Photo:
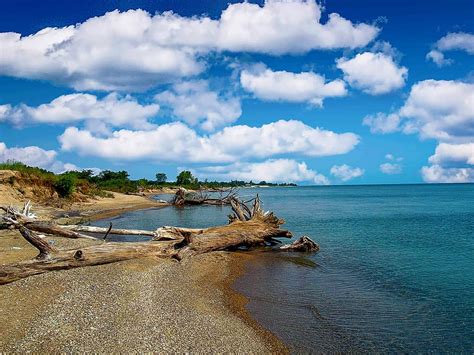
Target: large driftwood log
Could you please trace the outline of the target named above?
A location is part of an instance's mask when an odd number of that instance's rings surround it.
[[[25,221],[20,217],[16,217],[9,214],[3,216],[4,222],[17,229],[27,241],[39,250],[39,254],[35,259],[8,265],[0,265],[0,284],[4,284],[30,276],[56,270],[62,270],[86,266],[97,265],[144,257],[154,257],[171,258],[179,260],[199,254],[221,250],[232,250],[272,244],[279,238],[291,238],[291,232],[279,228],[285,222],[279,219],[270,212],[263,212],[258,195],[251,208],[236,199],[232,199],[231,206],[234,214],[229,216],[229,224],[225,225],[201,229],[196,229],[172,227],[162,227],[153,232],[153,239],[146,242],[135,242],[129,243],[100,241],[100,244],[77,249],[58,250],[49,245],[45,239],[38,236],[31,226],[44,233],[45,228],[40,228],[40,222]],[[78,233],[66,228],[56,225],[54,229],[47,227],[48,233],[64,236],[69,232]],[[113,232],[110,227],[108,232]]]
[[[212,205],[230,205],[231,201],[232,200],[237,198],[237,191],[235,188],[225,189],[219,189],[211,191],[217,196],[213,197],[208,193],[208,190],[201,189],[197,191],[188,191],[183,188],[179,188],[176,192],[172,199],[170,203],[176,206],[193,205],[199,205],[203,204]]]
[[[41,254],[35,259],[8,265],[0,265],[0,284],[4,284],[34,275],[57,270],[63,270],[80,267],[98,265],[117,262],[132,259],[152,256],[156,257],[169,258],[176,254],[174,247],[175,241],[169,242],[154,242],[118,243],[113,242],[90,246],[78,249],[60,250],[50,250],[45,254]]]

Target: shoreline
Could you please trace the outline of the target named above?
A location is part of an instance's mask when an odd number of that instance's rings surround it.
[[[237,349],[223,349],[227,351],[262,351],[274,353],[288,353],[288,349],[281,340],[253,319],[245,307],[249,300],[232,287],[235,282],[245,271],[245,264],[254,256],[241,253],[218,252],[207,256],[201,256],[185,264],[195,264],[193,273],[210,273],[212,277],[207,276],[192,281],[197,293],[208,292],[208,300],[201,299],[200,302],[222,303],[226,310],[217,318],[225,320],[230,317],[237,317],[231,322],[233,327],[239,328],[239,333],[233,334],[231,340],[238,343],[245,337],[254,337],[253,343],[249,344],[242,343]],[[76,275],[87,279],[87,284],[82,287],[92,287],[94,282],[88,279],[101,278],[99,269],[106,273],[131,265],[133,269],[139,269],[150,263],[158,265],[169,265],[161,260],[151,262],[145,258],[98,266],[49,273],[35,276],[9,284],[0,286],[1,301],[0,310],[4,323],[17,322],[16,314],[40,315],[41,311],[48,313],[48,305],[65,296],[64,302],[73,302],[64,293],[68,293],[61,284],[54,281],[60,279],[67,284],[75,281]],[[50,217],[61,213],[65,216],[72,211],[79,211],[79,216],[54,218],[67,223],[76,222],[80,220],[96,220],[122,214],[126,212],[151,208],[161,208],[167,206],[152,200],[149,196],[122,195],[118,200],[108,198],[109,201],[97,201],[74,203],[67,210],[44,208],[33,205],[33,211],[47,212]],[[36,251],[12,231],[3,231],[7,234],[0,244],[0,249],[5,258],[1,261],[7,263],[34,257]],[[62,341],[57,340],[59,348],[43,348],[44,344],[40,346],[29,342],[24,338],[7,329],[12,324],[5,324],[2,332],[5,336],[0,345],[0,350],[24,350],[15,347],[17,342],[27,344],[25,349],[56,351],[66,350]],[[86,240],[64,240],[64,238],[51,238],[60,247],[82,246],[93,242]],[[24,292],[30,293],[29,288],[36,290],[35,301],[24,304],[18,304],[17,297],[25,297]],[[29,329],[39,320],[26,317],[28,319],[20,319],[20,323],[12,328]],[[140,291],[142,285],[133,279],[130,285],[126,286]],[[179,267],[177,266],[177,276],[172,284],[182,282]],[[150,275],[145,271],[136,277],[159,277],[160,275]],[[97,348],[84,348],[85,351],[95,351]],[[97,297],[101,298],[103,291],[97,291]],[[215,314],[213,306],[206,311]],[[120,292],[111,285],[111,292]],[[47,331],[48,326],[43,324],[43,331]],[[120,277],[128,277],[125,271]],[[123,351],[136,349],[119,348]],[[200,330],[193,335],[199,337]],[[208,347],[213,348],[213,344],[209,342]],[[67,322],[58,326],[68,326]],[[8,304],[15,299],[14,305]],[[134,324],[125,325],[134,328]],[[60,340],[64,337],[58,334]],[[224,275],[220,272],[225,269]],[[225,332],[224,328],[218,331]],[[209,270],[211,264],[213,270]]]
[[[281,339],[254,319],[246,307],[250,300],[244,295],[232,288],[238,278],[239,279],[245,272],[245,267],[248,262],[250,262],[254,255],[241,253],[232,253],[230,262],[231,273],[227,278],[223,280],[222,284],[229,309],[232,312],[239,316],[247,325],[255,330],[269,345],[272,353],[285,354],[289,354],[289,349],[288,348]]]

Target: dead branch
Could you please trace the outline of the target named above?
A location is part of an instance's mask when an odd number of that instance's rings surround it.
[[[18,229],[22,236],[31,244],[39,250],[39,253],[36,259],[41,260],[49,259],[51,255],[55,250],[47,241],[37,235],[33,232],[21,225],[18,228]]]

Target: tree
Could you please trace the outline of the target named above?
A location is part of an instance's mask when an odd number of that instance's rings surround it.
[[[158,173],[154,176],[156,176],[156,182],[159,184],[165,183],[167,180],[167,175],[164,173]]]
[[[137,185],[141,187],[147,187],[145,186],[149,185],[149,183],[147,179],[141,178],[143,179],[140,179],[137,181]]]
[[[70,197],[74,191],[76,182],[74,177],[70,175],[66,174],[59,176],[55,182],[54,183],[54,187],[58,193],[61,197]]]
[[[98,175],[98,179],[101,181],[116,180],[129,180],[129,175],[127,171],[120,171],[116,172],[108,170],[104,170]]]
[[[177,184],[180,185],[188,185],[192,184],[197,183],[197,179],[194,177],[190,171],[181,171],[177,177]]]

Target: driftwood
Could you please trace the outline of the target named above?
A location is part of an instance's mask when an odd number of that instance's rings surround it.
[[[291,238],[291,233],[279,227],[285,222],[269,212],[264,212],[261,207],[260,201],[257,195],[251,208],[234,198],[231,202],[233,214],[229,216],[229,224],[225,225],[201,229],[170,227],[162,227],[153,232],[143,231],[135,231],[139,233],[152,233],[152,240],[145,242],[111,242],[101,241],[97,244],[78,249],[58,250],[54,248],[43,238],[36,234],[36,230],[62,236],[66,236],[67,232],[78,233],[72,230],[79,227],[54,226],[55,228],[39,228],[40,222],[27,221],[22,217],[8,213],[3,216],[3,221],[8,227],[17,229],[25,239],[40,252],[35,259],[8,265],[0,265],[0,285],[11,282],[30,276],[56,270],[62,270],[86,266],[97,265],[144,257],[172,258],[176,260],[181,260],[199,254],[222,250],[233,250],[275,244],[277,238]],[[119,231],[109,227],[106,233],[113,233]],[[89,228],[81,227],[81,231],[92,232]],[[100,234],[106,230],[95,227]],[[127,230],[120,230],[129,234],[134,234]]]
[[[284,245],[279,248],[279,250],[286,251],[308,252],[316,252],[320,249],[319,245],[306,236],[301,237],[290,244]]]
[[[203,204],[208,205],[230,205],[232,199],[237,199],[237,191],[235,188],[225,189],[211,190],[217,196],[213,197],[209,194],[209,190],[200,189],[197,191],[188,191],[183,188],[179,188],[176,192],[172,199],[170,203],[176,206],[193,205],[199,205]]]
[[[38,221],[35,215],[30,212],[31,206],[29,200],[25,205],[22,211],[20,211],[12,206],[6,207],[0,207],[5,213],[2,217],[3,227],[7,227],[12,228],[22,226],[29,229],[29,230],[39,232],[45,234],[58,235],[62,237],[75,239],[79,238],[92,239],[97,239],[97,238],[70,230],[65,229],[64,227],[48,221]]]
[[[75,239],[79,238],[92,239],[97,239],[96,237],[90,236],[85,234],[79,233],[73,230],[71,230],[50,222],[43,222],[37,221],[39,222],[28,222],[21,224],[25,227],[33,231],[34,231],[46,234],[57,235],[62,237]]]
[[[126,235],[149,236],[153,237],[157,236],[157,232],[153,231],[146,230],[128,229],[119,229],[106,227],[102,227],[79,225],[65,225],[60,228],[77,232],[83,232],[97,234],[103,234],[108,233],[118,235]]]

